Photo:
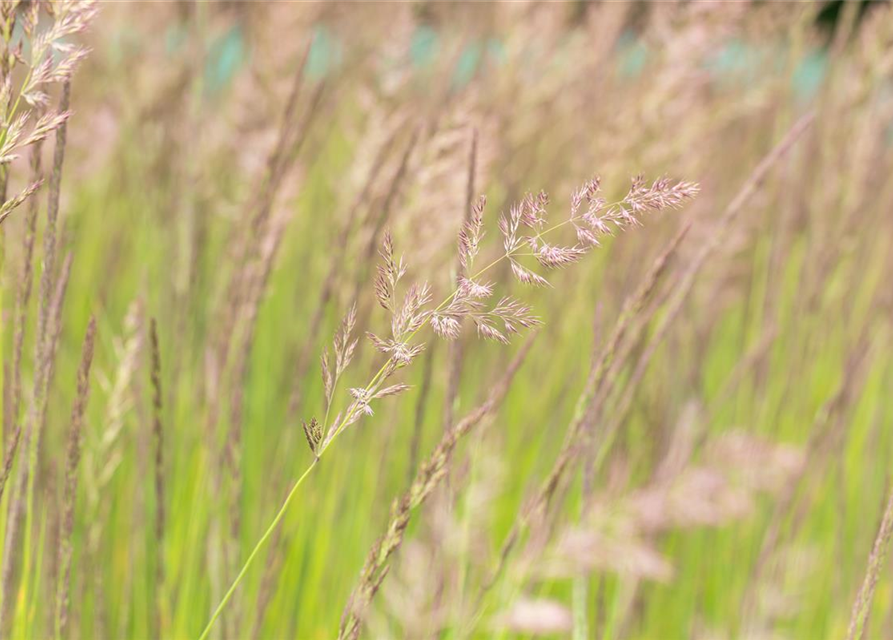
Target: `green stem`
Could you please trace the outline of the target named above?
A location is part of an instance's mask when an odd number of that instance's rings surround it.
[[[208,636],[213,625],[232,596],[256,556],[262,547],[269,538],[283,517],[297,490],[319,461],[317,457],[307,468],[294,485],[287,496],[275,517],[251,552],[233,583],[226,593],[200,636],[199,640],[205,640]]]

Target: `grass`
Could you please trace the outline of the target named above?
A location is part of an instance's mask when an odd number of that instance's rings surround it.
[[[882,562],[889,533],[890,407],[890,208],[893,203],[888,6],[841,20],[835,36],[816,24],[816,6],[746,7],[738,20],[718,7],[544,6],[324,7],[320,5],[102,6],[65,40],[91,46],[70,80],[72,115],[6,165],[7,202],[45,180],[16,207],[0,210],[2,246],[3,455],[11,471],[0,496],[3,590],[0,638],[446,637],[738,638],[888,637],[893,627],[890,577]],[[641,217],[643,227],[607,235],[575,265],[585,236],[566,221],[574,196],[629,204],[628,177],[641,173],[664,199],[678,180],[701,184],[696,200]],[[495,292],[522,302],[493,316],[457,306],[457,286],[484,267]],[[551,245],[506,247],[496,221],[516,204]],[[45,112],[64,111],[63,81],[46,84],[46,107],[14,99],[7,107],[32,114],[21,140]],[[797,87],[800,62],[819,51],[827,57],[823,77],[811,94]],[[430,283],[435,303],[400,312],[409,284]],[[531,325],[542,319],[533,342],[506,334],[504,322]],[[23,6],[4,38],[29,37]],[[28,57],[12,74],[19,92],[35,65]],[[599,202],[600,215],[628,224],[620,210]],[[27,240],[32,212],[37,222],[32,257]],[[327,349],[329,377],[320,373],[316,358]],[[552,285],[530,288],[530,270]]]

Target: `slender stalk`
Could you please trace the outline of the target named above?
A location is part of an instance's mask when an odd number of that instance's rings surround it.
[[[322,95],[323,85],[318,86],[313,97],[302,118],[298,118],[298,107],[305,76],[306,61],[309,51],[309,43],[305,48],[296,71],[281,119],[275,146],[267,158],[265,170],[252,201],[257,203],[249,220],[249,234],[241,227],[233,232],[228,250],[231,255],[231,263],[237,266],[226,283],[220,311],[221,320],[218,331],[212,341],[217,361],[214,377],[219,377],[227,366],[232,346],[231,336],[236,334],[245,296],[249,294],[250,280],[253,264],[258,258],[258,245],[262,239],[282,183],[307,136],[307,131],[318,108]],[[208,430],[212,430],[217,421],[219,398],[214,397],[211,403]]]
[[[457,404],[463,359],[462,341],[457,340],[450,343],[448,348],[449,362],[447,386],[443,409],[444,413],[443,422],[443,428],[448,430],[452,427],[454,410]],[[478,147],[478,138],[477,131],[473,129],[469,152],[468,170],[464,216],[464,221],[467,225],[472,215],[473,201],[475,193],[475,181]],[[456,273],[461,273],[462,262],[457,256]]]
[[[422,382],[420,386],[418,399],[415,409],[413,431],[409,446],[408,483],[412,482],[414,471],[416,469],[421,441],[424,421],[424,417],[430,391],[435,350],[430,348],[426,355],[423,367]]]
[[[45,428],[48,410],[48,390],[35,411],[35,439],[28,450],[29,458],[21,464],[28,463],[35,472],[29,474],[24,488],[18,492],[18,517],[26,519],[23,527],[20,522],[17,531],[19,535],[33,531],[36,514],[34,499],[37,484],[38,456],[40,448],[40,438]],[[43,383],[47,391],[51,386],[55,371],[55,360],[62,327],[61,316],[72,265],[72,255],[69,251],[65,258],[55,288],[50,308],[48,334],[46,338],[46,357]],[[22,577],[17,605],[20,608],[27,605],[32,575],[39,575],[39,571],[33,572],[25,571]],[[33,545],[34,541],[32,535],[24,535],[21,566],[24,570],[32,566]],[[42,556],[43,548],[39,543],[36,547],[38,563]],[[12,583],[14,567],[10,564],[8,577]],[[10,549],[18,546],[16,541],[10,541]]]
[[[247,276],[245,297],[240,311],[242,328],[239,338],[242,342],[235,356],[231,379],[229,428],[224,459],[228,464],[231,476],[229,538],[226,549],[228,575],[233,575],[240,556],[242,484],[241,458],[242,454],[244,395],[247,384],[251,351],[253,347],[259,308],[289,217],[285,215],[276,215],[269,224],[261,244],[259,259]],[[239,628],[241,621],[241,609],[237,607],[228,620],[234,630]]]
[[[164,584],[165,580],[164,559],[165,508],[164,501],[164,437],[161,417],[162,409],[162,396],[160,351],[156,320],[153,316],[150,320],[150,335],[152,403],[153,415],[152,428],[155,448],[154,467],[155,480],[156,576],[154,613],[155,617],[155,631],[158,637],[164,637],[164,608],[165,597]]]
[[[72,536],[74,525],[74,512],[77,494],[77,469],[81,455],[81,446],[84,415],[89,397],[90,385],[89,375],[93,356],[96,326],[95,318],[91,316],[84,341],[80,366],[77,377],[77,393],[71,416],[69,438],[64,507],[63,528],[59,550],[59,570],[57,591],[55,631],[57,639],[67,637],[68,633],[71,571],[73,551]]]
[[[259,589],[259,593],[254,607],[256,611],[250,638],[260,638],[266,611],[274,594],[277,576],[282,564],[281,547],[285,543],[282,538],[283,528],[276,528],[270,543],[271,549],[267,555],[265,567]]]
[[[250,566],[262,547],[270,537],[283,517],[298,489],[318,463],[319,458],[315,458],[296,482],[288,494],[276,515],[247,558],[232,584],[226,593],[200,636],[198,640],[205,640],[208,636],[213,625],[232,596]]]
[[[885,560],[890,539],[893,534],[893,491],[891,491],[887,501],[882,520],[869,558],[865,576],[854,604],[847,634],[847,640],[860,640],[864,638],[874,592],[882,568]]]
[[[49,330],[52,311],[52,298],[56,255],[56,224],[58,216],[62,170],[65,152],[67,124],[63,123],[57,130],[47,205],[47,221],[44,233],[44,252],[39,294],[37,329],[35,340],[35,370],[33,395],[22,443],[28,458],[22,461],[16,476],[15,495],[6,532],[2,568],[0,572],[0,629],[2,629],[7,606],[6,597],[12,587],[15,549],[18,544],[20,521],[23,516],[26,502],[30,502],[33,477],[37,464],[37,447],[40,439],[41,417],[45,412],[51,364],[53,356],[49,338]],[[68,111],[70,102],[70,81],[64,81],[59,111]]]
[[[12,402],[12,434],[5,455],[3,467],[0,471],[0,499],[2,499],[3,493],[14,463],[22,430],[22,422],[20,416],[22,396],[21,365],[28,308],[32,289],[33,257],[36,234],[36,224],[39,202],[35,196],[29,200],[26,218],[26,231],[24,244],[23,272],[21,277],[17,300],[14,324]],[[41,179],[41,142],[36,142],[32,148],[30,156],[33,182]]]

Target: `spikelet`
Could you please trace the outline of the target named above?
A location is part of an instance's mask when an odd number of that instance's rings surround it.
[[[458,248],[460,261],[467,275],[471,271],[474,260],[478,253],[480,248],[480,243],[484,235],[483,226],[483,212],[486,205],[486,196],[482,195],[477,202],[473,205],[469,219],[464,223],[460,231],[458,239]]]
[[[312,453],[318,458],[319,449],[322,439],[322,429],[315,417],[311,419],[309,424],[303,420],[302,422],[303,430],[309,446]]]

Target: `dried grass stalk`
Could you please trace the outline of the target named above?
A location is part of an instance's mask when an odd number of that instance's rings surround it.
[[[21,366],[28,309],[32,290],[34,245],[36,237],[36,224],[39,205],[35,197],[29,201],[25,224],[24,251],[22,273],[17,294],[13,344],[11,416],[12,434],[4,457],[3,466],[0,470],[0,499],[2,499],[5,487],[14,463],[22,431],[20,414],[22,398]],[[41,179],[41,157],[42,145],[39,141],[32,146],[30,156],[33,183]]]
[[[873,547],[868,560],[868,564],[863,581],[854,603],[847,634],[847,640],[860,640],[864,638],[874,592],[887,554],[890,539],[893,534],[893,490],[890,490],[882,520],[875,539]]]
[[[449,363],[446,394],[444,400],[444,409],[443,428],[448,429],[452,428],[454,410],[458,395],[463,359],[463,348],[460,340],[456,340],[449,344]],[[474,208],[475,181],[478,147],[477,131],[473,130],[469,153],[467,185],[463,230],[469,227],[475,213]],[[456,273],[460,274],[464,265],[464,255],[461,251],[463,245],[460,241],[460,251],[456,267]]]
[[[151,357],[151,368],[150,379],[152,390],[152,428],[155,451],[154,460],[155,513],[156,577],[154,612],[157,637],[164,637],[164,620],[163,616],[165,592],[164,549],[165,517],[164,460],[164,434],[162,418],[163,402],[161,375],[161,358],[156,319],[153,316],[150,320],[149,334]]]
[[[33,144],[40,141],[55,129],[55,144],[47,205],[47,222],[44,232],[43,270],[40,283],[40,301],[38,309],[38,326],[35,341],[35,360],[34,393],[24,436],[25,449],[29,457],[20,467],[16,480],[16,493],[7,528],[0,581],[0,629],[2,629],[8,603],[6,597],[12,588],[13,568],[20,531],[20,521],[32,500],[33,480],[37,465],[37,451],[45,408],[54,350],[50,348],[48,339],[56,255],[56,232],[67,131],[67,116],[70,104],[70,77],[76,63],[82,56],[84,50],[75,48],[64,64],[53,68],[51,64],[42,64],[52,42],[84,30],[96,12],[91,2],[66,4],[46,35],[35,39],[31,61],[41,61],[30,75],[28,85],[23,87],[20,95],[32,106],[44,105],[49,98],[40,88],[45,82],[61,82],[62,88],[59,110],[52,117],[52,121],[41,118],[36,125],[40,128],[21,144]],[[4,147],[10,144],[14,137],[8,129],[3,137]],[[39,11],[39,4],[34,2],[35,11]],[[4,149],[4,156],[10,152]]]
[[[38,466],[38,454],[41,435],[46,421],[48,396],[55,369],[56,353],[62,326],[61,317],[72,264],[72,255],[69,251],[64,261],[46,312],[46,334],[35,346],[35,357],[36,363],[31,402],[23,435],[22,446],[28,457],[19,464],[9,515],[5,541],[2,571],[0,578],[0,628],[7,612],[5,608],[9,603],[4,599],[11,589],[14,576],[16,554],[11,552],[18,547],[22,521],[33,502],[34,476]]]
[[[377,217],[371,222],[372,228],[366,244],[362,249],[359,264],[361,270],[358,275],[353,294],[353,300],[358,300],[367,279],[365,271],[373,261],[379,239],[387,224],[395,204],[401,192],[401,188],[407,175],[411,157],[419,142],[420,136],[420,130],[417,126],[413,131],[411,137],[402,153],[398,167],[391,180]]]
[[[56,636],[60,638],[68,637],[70,598],[70,584],[73,548],[72,539],[78,480],[78,467],[81,455],[81,449],[83,422],[90,391],[90,371],[94,349],[96,325],[95,318],[91,316],[83,344],[81,360],[77,376],[77,393],[72,410],[70,422],[66,475],[63,505],[64,515],[62,523],[61,544],[58,553],[60,571],[56,602]]]
[[[206,424],[209,439],[214,440],[221,404],[220,384],[226,374],[233,373],[237,380],[248,364],[242,353],[251,346],[252,309],[256,306],[259,281],[264,278],[265,264],[273,258],[269,248],[271,234],[278,247],[278,229],[271,230],[270,217],[284,180],[293,166],[322,103],[326,83],[318,84],[306,108],[298,115],[309,48],[308,44],[298,65],[282,117],[275,146],[268,157],[264,175],[250,204],[253,210],[247,231],[242,228],[234,230],[230,243],[231,263],[238,266],[225,283],[224,296],[219,314],[220,320],[210,341],[207,376],[208,413]],[[230,412],[236,419],[235,427],[231,426],[219,467],[232,469],[239,449],[234,444],[239,438],[241,415],[241,391],[231,397]],[[231,542],[232,535],[219,542],[227,547],[223,560],[233,566],[236,553]],[[223,485],[221,476],[216,466],[212,483],[216,494],[220,494]],[[237,517],[228,529],[231,533],[239,528]],[[241,347],[236,356],[240,361],[230,362],[237,347]],[[236,497],[238,501],[238,478],[235,479]],[[232,336],[245,337],[242,341],[234,340]]]

